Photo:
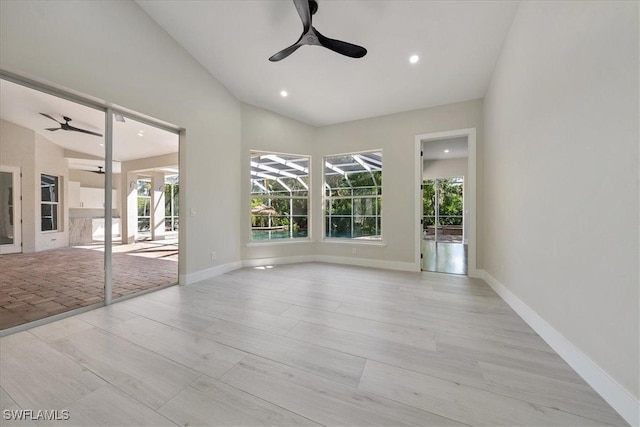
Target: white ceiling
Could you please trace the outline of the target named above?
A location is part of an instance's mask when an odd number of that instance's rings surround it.
[[[423,160],[435,160],[459,158],[464,158],[468,157],[468,148],[467,137],[458,137],[454,138],[430,141],[426,141],[422,143],[423,155]],[[444,151],[448,149],[448,153]]]
[[[98,157],[104,157],[104,138],[76,132],[59,130],[51,132],[44,129],[60,126],[38,113],[45,113],[63,123],[62,115],[72,119],[70,125],[102,134],[104,134],[105,116],[104,112],[4,80],[0,80],[0,118],[34,131],[62,148]],[[113,159],[119,162],[178,152],[178,135],[141,123],[125,116],[125,123],[114,121]],[[144,136],[138,135],[141,130]],[[71,167],[77,163],[72,162]]]
[[[318,126],[474,99],[483,97],[496,61],[518,5],[517,1],[381,1],[340,1],[318,0],[319,7],[312,24],[325,36],[361,45],[369,50],[363,59],[351,59],[317,46],[304,46],[284,60],[274,63],[267,61],[271,55],[295,42],[302,31],[301,21],[291,0],[275,1],[233,1],[137,0],[138,4],[215,77],[242,101]],[[414,66],[407,60],[414,53],[421,57]],[[280,90],[288,90],[288,98],[280,98]]]

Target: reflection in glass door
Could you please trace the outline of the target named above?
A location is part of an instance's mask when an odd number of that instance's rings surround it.
[[[114,206],[112,210],[113,238],[111,265],[112,296],[114,301],[178,283],[179,229],[179,209],[178,202],[180,185],[179,176],[179,135],[175,132],[157,127],[124,114],[118,114],[119,119],[114,122],[113,133],[113,159],[118,168],[114,170],[113,189]]]
[[[0,166],[0,254],[17,253],[21,252],[21,228],[20,177],[20,169],[16,167]]]

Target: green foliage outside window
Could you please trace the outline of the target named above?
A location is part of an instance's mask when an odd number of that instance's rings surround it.
[[[363,158],[368,155],[381,159],[381,153],[359,154],[326,158],[325,161],[334,168],[327,166],[325,170],[325,236],[331,238],[364,238],[379,239],[381,235],[382,189],[382,176],[381,165],[377,167],[369,164],[369,170],[362,166]]]
[[[435,222],[436,196],[436,186],[438,189],[438,205],[439,225],[451,225],[462,226],[464,210],[463,201],[463,178],[449,178],[447,179],[427,180],[423,182],[423,205],[424,227],[429,226],[433,226]]]

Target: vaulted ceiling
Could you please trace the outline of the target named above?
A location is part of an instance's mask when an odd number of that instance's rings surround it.
[[[516,1],[363,1],[340,1],[318,0],[319,7],[312,24],[325,36],[365,46],[369,53],[362,59],[348,58],[317,46],[304,46],[281,62],[269,62],[268,57],[297,41],[303,28],[292,1],[226,1],[136,0],[144,10],[214,76],[240,100],[316,126],[320,126],[398,112],[482,98],[518,6]],[[410,55],[418,55],[420,59],[415,65],[409,62]],[[280,96],[282,90],[289,92],[286,98]]]

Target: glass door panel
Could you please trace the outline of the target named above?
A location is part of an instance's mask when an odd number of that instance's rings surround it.
[[[3,109],[13,112],[4,119],[2,126],[12,130],[11,137],[0,140],[2,155],[0,170],[0,293],[0,299],[5,302],[0,309],[0,330],[7,330],[77,309],[102,305],[104,301],[104,246],[98,235],[104,235],[104,194],[105,114],[103,110],[76,103],[65,98],[11,81],[0,79]],[[84,131],[75,131],[65,125]]]
[[[436,241],[443,242],[462,243],[463,239],[463,177],[458,178],[436,179],[437,206],[438,212],[437,218],[438,229]]]
[[[113,177],[112,242],[112,300],[116,301],[121,298],[178,283],[178,253],[180,176],[178,164],[178,135],[142,122],[122,114],[117,114],[113,126],[113,152],[114,164]],[[136,158],[127,160],[134,152]]]
[[[422,229],[422,270],[456,274],[466,274],[466,245],[463,244],[464,240],[464,182],[462,177],[424,180],[422,184],[423,206]]]

